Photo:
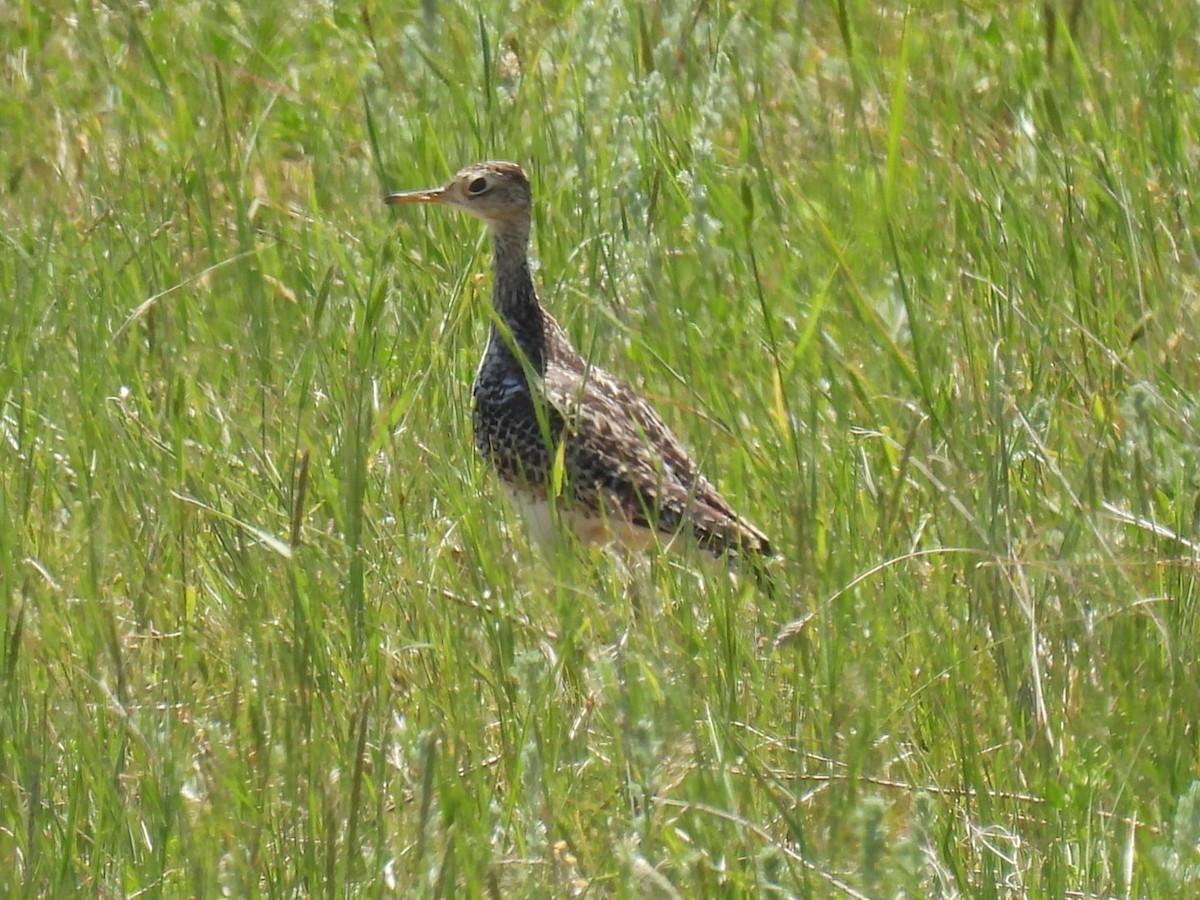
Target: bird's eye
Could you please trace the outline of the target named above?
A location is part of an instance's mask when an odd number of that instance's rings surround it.
[[[471,181],[468,187],[468,192],[473,195],[477,195],[483,192],[487,187],[487,182],[485,178],[480,177]]]

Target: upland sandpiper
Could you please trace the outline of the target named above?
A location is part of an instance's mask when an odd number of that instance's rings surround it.
[[[558,525],[568,524],[585,543],[614,541],[638,548],[669,544],[685,535],[714,556],[772,554],[766,534],[737,513],[698,470],[690,455],[652,407],[627,384],[587,361],[577,351],[560,325],[541,305],[533,283],[527,255],[531,224],[531,188],[523,168],[509,162],[484,162],[465,167],[441,188],[388,194],[388,204],[430,203],[454,207],[481,219],[491,231],[494,259],[492,302],[496,313],[473,386],[473,424],[476,449],[494,468],[537,537],[544,538]]]

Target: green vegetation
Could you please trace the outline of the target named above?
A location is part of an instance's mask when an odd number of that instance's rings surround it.
[[[1200,216],[1192,194],[1200,167],[1200,5],[1182,2],[1022,4],[772,4],[503,4],[113,3],[17,0],[0,7],[0,888],[4,896],[362,896],[1184,896],[1200,882],[1200,690],[1197,527],[1200,508]],[[464,163],[494,156],[526,164],[538,199],[534,240],[544,298],[588,355],[641,387],[781,553],[773,597],[695,557],[656,557],[628,572],[606,556],[534,549],[470,447],[469,384],[487,323],[489,253],[478,222],[436,210],[387,210],[383,191],[436,185]]]

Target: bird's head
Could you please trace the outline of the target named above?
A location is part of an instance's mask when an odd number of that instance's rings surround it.
[[[393,193],[384,198],[388,204],[430,203],[455,207],[473,215],[482,220],[494,230],[529,222],[531,203],[531,192],[528,178],[520,166],[509,162],[490,161],[470,165],[464,168],[442,187],[424,190]]]

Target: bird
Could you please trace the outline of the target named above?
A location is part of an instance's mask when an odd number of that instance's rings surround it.
[[[651,405],[628,384],[582,357],[556,319],[541,305],[528,259],[533,204],[530,180],[519,164],[490,160],[466,166],[441,187],[386,194],[387,205],[430,204],[454,208],[482,220],[490,232],[493,251],[492,317],[489,334],[473,383],[473,431],[476,450],[496,472],[535,539],[545,543],[566,526],[584,544],[616,545],[638,551],[689,541],[714,557],[765,559],[773,554],[767,535],[730,505],[698,468],[696,462]]]

